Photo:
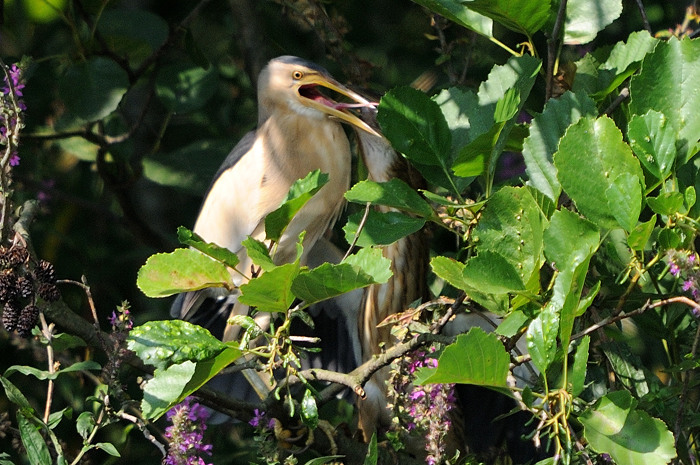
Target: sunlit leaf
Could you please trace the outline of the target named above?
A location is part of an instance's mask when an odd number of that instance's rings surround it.
[[[257,277],[240,286],[241,294],[239,297],[239,302],[251,306],[257,307],[260,311],[271,312],[286,312],[294,301],[295,297],[291,289],[292,283],[299,273],[300,268],[298,263],[288,263],[268,270],[264,273]]]
[[[369,247],[377,245],[388,245],[393,243],[402,238],[419,231],[425,225],[425,219],[412,217],[399,212],[390,211],[384,213],[371,209],[368,214],[366,221],[356,243],[357,246],[364,247]],[[361,220],[364,215],[364,211],[360,211],[350,216],[347,223],[343,228],[345,234],[345,238],[348,243],[352,243],[360,224]]]
[[[622,12],[622,0],[568,0],[566,7],[566,19],[564,29],[564,42],[567,44],[585,44],[593,40],[601,30],[618,18]]]
[[[377,182],[368,180],[362,181],[356,184],[345,194],[345,198],[350,202],[364,203],[369,202],[375,205],[381,205],[399,209],[406,212],[428,217],[432,215],[433,211],[429,204],[412,188],[403,181],[397,178],[394,178],[387,182]]]
[[[235,267],[239,262],[238,256],[227,248],[216,245],[216,244],[204,241],[201,237],[192,231],[182,226],[180,226],[177,231],[178,239],[181,244],[189,246],[223,263],[229,267]]]
[[[596,452],[609,454],[618,465],[665,465],[676,456],[673,435],[662,421],[652,417],[644,411],[635,408],[637,403],[627,391],[616,391],[608,394],[599,400],[596,405],[583,413],[579,418],[584,427],[584,437]]]
[[[468,333],[459,335],[454,343],[446,347],[440,355],[437,368],[424,368],[420,369],[416,382],[421,385],[433,383],[451,383],[470,384],[495,387],[505,387],[509,367],[510,359],[503,345],[495,334],[488,334],[478,327],[473,327]]]
[[[231,278],[228,268],[220,262],[214,260],[198,251],[190,249],[177,249],[173,252],[152,255],[140,269],[137,278],[137,285],[142,292],[150,297],[166,297],[177,293],[196,290],[211,287],[224,287],[228,285]]]

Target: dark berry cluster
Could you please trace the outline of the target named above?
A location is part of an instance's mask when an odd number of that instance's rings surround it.
[[[0,247],[0,304],[2,308],[2,321],[4,328],[8,331],[16,331],[22,337],[28,337],[31,333],[32,328],[37,324],[40,311],[36,304],[36,295],[49,303],[60,299],[60,292],[56,284],[56,279],[54,267],[49,261],[41,260],[37,263],[33,263],[26,248],[19,245],[14,245],[10,248]]]

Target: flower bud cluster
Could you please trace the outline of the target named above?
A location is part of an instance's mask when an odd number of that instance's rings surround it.
[[[697,254],[691,251],[677,250],[673,250],[668,253],[667,257],[669,265],[669,273],[673,276],[681,281],[681,288],[683,292],[689,293],[696,302],[700,303],[700,265]],[[693,308],[693,313],[696,317],[700,317],[700,312],[697,308]]]
[[[8,332],[16,331],[22,337],[27,337],[31,335],[31,331],[38,321],[40,310],[36,303],[36,295],[46,301],[51,302],[60,299],[60,292],[57,288],[54,267],[49,261],[41,260],[33,266],[26,248],[16,244],[9,248],[0,247],[0,305],[2,305],[2,324]]]

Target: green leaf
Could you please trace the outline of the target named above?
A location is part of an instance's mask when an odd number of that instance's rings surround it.
[[[618,465],[665,465],[676,456],[673,435],[662,421],[652,417],[644,411],[636,409],[636,402],[628,391],[616,391],[608,394],[599,400],[596,405],[583,413],[579,418],[584,427],[584,437],[595,452],[609,454]]]
[[[379,104],[377,118],[385,134],[395,148],[406,155],[410,159],[422,164],[440,166],[444,165],[451,145],[451,135],[445,119],[438,105],[423,92],[407,87],[398,87],[385,94]]]
[[[59,85],[59,94],[65,103],[67,110],[73,115],[86,122],[92,122],[106,117],[116,109],[129,86],[129,80],[126,72],[116,63],[110,59],[102,57],[93,57],[86,61],[76,62],[70,66],[60,80]]]
[[[340,458],[341,460],[346,456],[342,455],[334,455],[330,456],[326,456],[318,457],[308,460],[304,465],[324,465],[330,463],[338,463]],[[339,462],[342,463],[342,460]]]
[[[416,383],[422,385],[433,383],[456,383],[495,387],[506,387],[506,380],[509,368],[510,358],[503,345],[495,334],[489,334],[480,328],[474,327],[466,334],[459,335],[454,343],[446,347],[439,357],[437,368],[420,368]]]
[[[108,454],[115,457],[121,457],[121,456],[114,445],[110,443],[101,442],[95,444],[95,447],[104,451]]]
[[[80,414],[76,420],[76,429],[78,433],[83,439],[87,439],[95,427],[96,423],[93,412],[85,411]]]
[[[11,402],[20,407],[24,411],[31,413],[35,411],[27,399],[17,387],[4,376],[0,376],[0,382],[3,386],[7,399]]]
[[[51,373],[46,370],[42,370],[29,366],[13,365],[6,370],[4,375],[9,376],[15,372],[19,372],[25,375],[30,375],[35,377],[40,380],[48,380],[46,379],[55,380],[60,374],[89,370],[101,370],[102,368],[100,364],[91,360],[84,361],[78,362]]]
[[[567,3],[565,24],[564,29],[564,43],[574,45],[581,45],[591,42],[597,35],[602,30],[620,16],[622,12],[622,0],[569,0]]]
[[[492,126],[490,130],[480,135],[462,149],[452,165],[453,172],[458,176],[463,177],[478,176],[486,172],[488,163],[498,143],[501,134],[505,125],[504,123],[499,123]]]
[[[146,419],[155,419],[159,417],[185,397],[183,394],[185,386],[188,384],[194,375],[197,364],[189,360],[181,363],[173,364],[164,369],[157,369],[154,373],[154,377],[147,382],[144,388],[144,393],[141,405],[141,409]]]
[[[618,380],[638,398],[641,398],[650,392],[651,379],[653,379],[654,375],[645,371],[644,366],[638,355],[634,354],[626,344],[612,340],[600,345]]]
[[[201,139],[190,143],[171,152],[165,153],[149,154],[143,158],[143,175],[148,179],[158,184],[182,190],[193,195],[201,196],[203,192],[206,192],[222,161],[231,150],[232,146],[231,141],[227,139]],[[198,160],[194,164],[192,160]]]
[[[38,419],[34,420],[33,416],[26,415],[23,410],[17,411],[17,422],[22,444],[26,451],[27,458],[31,465],[44,465],[51,464],[52,462],[47,444],[40,432],[41,427],[36,423],[39,423]]]
[[[643,115],[650,110],[658,111],[667,117],[667,123],[676,135],[679,166],[687,162],[695,153],[700,133],[700,114],[697,110],[700,106],[700,81],[694,78],[700,74],[700,41],[686,39],[680,40],[672,37],[667,41],[659,42],[654,50],[643,59],[641,71],[632,78],[630,84],[630,100],[629,109],[632,114]]]
[[[553,361],[555,357],[557,345],[557,339],[559,332],[559,315],[555,308],[551,305],[547,305],[529,325],[526,337],[527,346],[534,365],[541,373],[546,373],[548,367]]]
[[[214,260],[198,251],[190,249],[177,249],[170,253],[163,253],[152,255],[140,269],[137,278],[137,285],[147,297],[165,297],[181,292],[198,290],[209,287],[225,287],[230,285],[231,277],[228,268],[220,262]]]
[[[246,250],[247,254],[255,265],[260,266],[263,271],[267,271],[274,268],[276,266],[270,255],[268,246],[263,242],[255,239],[250,236],[241,243]]]
[[[690,211],[695,204],[697,199],[696,191],[694,186],[688,186],[684,192],[685,206],[688,211]]]
[[[480,106],[478,97],[475,92],[458,87],[451,87],[442,91],[432,98],[439,106],[446,120],[452,136],[452,153],[455,157],[463,147],[473,141],[480,135],[487,132],[494,124],[493,112],[491,108],[484,108]]]
[[[520,282],[528,283],[533,275],[538,272],[542,261],[543,239],[543,233],[547,220],[543,217],[542,212],[528,188],[504,187],[497,192],[488,200],[477,225],[472,234],[473,239],[479,252],[488,251],[495,252],[505,259],[518,274]]]
[[[259,311],[270,312],[286,312],[294,301],[295,297],[291,289],[292,283],[299,273],[300,267],[298,262],[294,262],[278,266],[269,270],[257,277],[240,286],[241,294],[239,298],[239,302],[251,306],[257,307]]]
[[[363,463],[365,465],[378,465],[378,458],[377,439],[376,432],[373,432],[372,436],[368,445],[368,450],[365,459]]]
[[[127,340],[127,347],[134,352],[146,364],[162,369],[171,364],[177,364],[187,360],[198,361],[212,358],[222,352],[227,346],[215,337],[205,328],[182,320],[162,320],[158,321],[151,321],[132,329]]]
[[[414,2],[419,4],[462,26],[487,37],[492,37],[492,20],[485,16],[479,14],[464,7],[461,3],[454,0],[414,0]]]
[[[399,212],[391,211],[385,213],[370,209],[365,223],[358,238],[356,245],[362,247],[369,247],[377,245],[388,245],[420,230],[425,225],[425,219],[419,218],[411,217]],[[364,214],[364,210],[349,216],[347,224],[342,228],[345,233],[345,238],[348,243],[352,243]]]
[[[496,123],[503,123],[515,117],[518,113],[521,103],[520,93],[518,88],[512,87],[514,88],[507,89],[504,95],[496,104],[494,111],[494,119]]]
[[[292,184],[288,192],[285,200],[278,208],[267,215],[265,219],[265,230],[267,239],[275,241],[279,240],[289,224],[297,213],[329,180],[328,174],[323,173],[319,170],[314,170],[309,173],[303,178],[296,181]]]
[[[628,244],[632,250],[640,252],[644,251],[646,245],[650,238],[656,223],[656,214],[655,214],[646,222],[638,224],[630,233],[627,240]]]
[[[495,333],[510,338],[517,334],[520,330],[526,326],[530,319],[530,317],[523,312],[518,310],[509,313],[498,326],[495,330]]]
[[[576,78],[572,89],[578,93],[587,93],[597,100],[603,99],[616,89],[627,79],[640,68],[641,62],[647,54],[651,52],[660,40],[653,38],[647,31],[638,31],[631,33],[626,42],[620,41],[613,48],[605,62],[601,63],[589,53],[576,63]]]
[[[665,116],[661,112],[650,110],[643,115],[633,115],[629,123],[628,134],[631,148],[648,171],[659,179],[665,179],[670,173],[677,155],[675,143],[677,131],[669,125]]]
[[[383,256],[381,249],[363,248],[339,264],[326,263],[314,269],[302,271],[293,281],[292,288],[294,295],[309,304],[328,299],[347,292],[373,284],[384,283],[392,276],[391,267],[391,261]]]
[[[571,392],[573,397],[579,396],[583,390],[585,386],[586,368],[589,354],[590,336],[586,335],[582,339],[576,350],[572,369],[571,369],[569,381],[572,387]]]
[[[507,28],[525,35],[531,36],[542,28],[548,20],[550,13],[550,0],[541,0],[537,1],[525,0],[466,0],[459,2],[468,8],[474,11],[490,18]]]
[[[215,67],[204,69],[195,64],[184,61],[178,61],[161,67],[155,81],[156,94],[163,105],[170,111],[177,113],[187,113],[200,109],[209,101],[216,91],[218,84],[218,75]]]
[[[239,262],[238,256],[227,248],[205,241],[198,235],[192,231],[180,225],[177,230],[178,239],[181,244],[189,246],[222,263],[229,267],[234,268]]]
[[[300,412],[303,423],[308,427],[314,429],[317,427],[319,419],[318,414],[318,408],[314,397],[310,389],[307,388],[302,399]]]
[[[630,148],[622,139],[622,134],[610,118],[604,116],[597,119],[586,117],[582,118],[568,129],[560,142],[558,151],[554,156],[554,161],[562,187],[572,199],[581,213],[601,227],[611,229],[618,226],[617,220],[610,211],[607,202],[601,202],[601,196],[613,183],[618,176],[624,173],[637,177],[642,185],[643,175],[638,161],[633,155]]]
[[[375,205],[381,205],[398,209],[409,213],[413,213],[421,216],[428,217],[433,216],[433,211],[430,205],[412,188],[403,181],[397,178],[394,178],[387,182],[378,182],[367,180],[359,182],[352,187],[344,196],[349,201],[359,203],[365,203],[369,202]]]
[[[683,208],[684,200],[684,196],[681,192],[667,192],[659,194],[657,197],[647,197],[647,203],[654,212],[664,216],[671,216],[679,212]]]
[[[408,87],[398,87],[386,93],[379,102],[377,118],[385,136],[390,140],[393,147],[405,155],[424,176],[433,181],[437,180],[441,186],[453,191],[457,190],[449,166],[451,162],[451,132],[438,104],[421,91]]]
[[[169,33],[168,23],[162,18],[145,10],[130,8],[112,8],[103,10],[99,18],[97,28],[106,47],[117,55],[127,57],[135,66],[139,64],[166,41]]]
[[[495,252],[486,250],[479,252],[478,255],[471,258],[466,262],[463,273],[463,279],[469,286],[490,294],[503,294],[511,292],[524,291],[525,287],[518,271],[506,258]]]
[[[494,295],[473,287],[473,284],[464,277],[464,273],[465,265],[453,259],[442,256],[436,256],[430,262],[433,272],[439,277],[443,279],[456,288],[463,290],[468,294],[470,298],[494,313],[504,313],[508,307],[508,296],[504,294],[500,295]]]
[[[577,94],[567,91],[561,97],[549,100],[546,104],[542,113],[534,118],[530,126],[529,136],[525,140],[523,144],[523,154],[529,179],[528,183],[543,193],[552,200],[557,200],[561,191],[561,186],[557,177],[557,171],[552,162],[552,158],[558,147],[559,141],[569,126],[575,123],[583,116],[596,116],[595,102],[585,93]]]
[[[548,306],[550,310],[560,315],[561,319],[560,336],[563,348],[568,346],[574,320],[579,307],[579,301],[591,257],[597,249],[600,241],[600,235],[596,226],[580,217],[575,213],[568,210],[559,210],[552,215],[549,226],[544,233],[544,253],[548,260],[559,272],[555,280],[553,296]]]
[[[615,178],[612,183],[605,192],[605,197],[610,211],[622,228],[629,232],[633,230],[636,225],[640,215],[642,206],[642,189],[638,177],[629,173],[622,173]]]

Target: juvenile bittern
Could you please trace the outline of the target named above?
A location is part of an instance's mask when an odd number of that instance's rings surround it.
[[[239,256],[238,273],[232,273],[233,284],[240,286],[256,272],[241,243],[248,236],[261,240],[265,239],[264,217],[282,203],[292,183],[317,169],[329,175],[329,181],[296,215],[277,244],[274,259],[277,264],[292,261],[296,255],[296,242],[301,232],[305,230],[303,263],[316,240],[336,221],[344,203],[343,195],[350,185],[351,153],[348,139],[340,123],[344,122],[369,133],[376,133],[364,121],[344,110],[344,106],[320,92],[327,89],[361,104],[370,104],[367,100],[335,81],[325,69],[311,62],[292,56],[273,58],[261,72],[258,81],[258,129],[248,134],[236,145],[219,170],[207,193],[193,231],[205,240],[230,249]],[[172,315],[210,327],[210,321],[225,321],[229,314],[246,314],[248,309],[236,301],[236,296],[219,289],[205,289],[180,295],[172,306]],[[224,340],[236,340],[240,327],[227,324],[223,332]]]

